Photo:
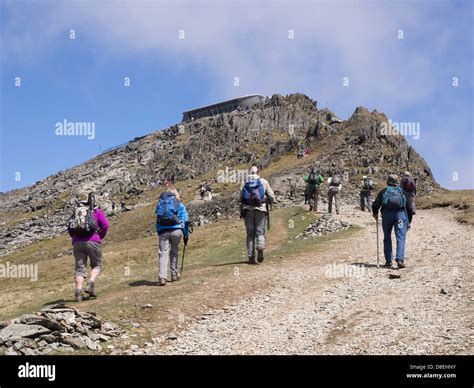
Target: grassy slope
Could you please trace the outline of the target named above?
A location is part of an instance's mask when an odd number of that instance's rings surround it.
[[[441,190],[434,194],[421,196],[417,198],[417,208],[453,207],[461,211],[457,217],[458,222],[474,225],[474,190]]]
[[[119,310],[126,311],[134,308],[135,303],[153,303],[155,299],[147,296],[148,291],[156,295],[156,286],[145,290],[139,285],[146,285],[157,280],[157,243],[156,235],[121,241],[118,236],[125,220],[121,219],[116,225],[112,225],[108,241],[104,246],[105,269],[99,281],[100,300],[85,302],[84,307],[90,307],[99,313],[112,318],[116,316]],[[20,263],[36,263],[39,267],[39,279],[36,283],[26,279],[0,279],[2,291],[0,307],[0,315],[3,319],[36,310],[43,304],[62,299],[70,303],[73,290],[73,257],[67,253],[70,249],[69,240],[65,235],[51,240],[34,243],[4,258],[1,262]],[[248,270],[249,266],[245,264],[245,232],[241,220],[232,219],[196,228],[189,245],[185,266],[186,281],[180,282],[179,287],[170,287],[160,290],[158,303],[164,309],[169,308],[177,297],[194,295],[198,304],[202,295],[202,300],[209,299],[205,294],[208,290],[199,286],[229,273],[230,269],[240,268],[243,272]],[[268,248],[267,256],[270,261],[282,257],[287,258],[317,246],[323,239],[302,242],[294,239],[315,217],[304,209],[298,208],[277,209],[272,214],[272,228],[268,234]],[[148,226],[148,220],[139,213],[132,212],[123,214],[125,218],[133,215],[134,228],[143,229]],[[131,306],[129,298],[135,301]]]

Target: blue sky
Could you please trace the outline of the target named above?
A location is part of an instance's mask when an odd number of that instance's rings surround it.
[[[429,163],[438,182],[449,189],[474,188],[473,165],[473,1],[334,1],[330,2],[264,1],[196,1],[192,2],[148,1],[1,1],[1,45],[0,190],[5,191],[28,185],[58,171],[71,167],[95,156],[102,150],[180,121],[183,110],[244,94],[259,93],[266,95],[302,92],[317,100],[319,107],[329,107],[341,118],[348,118],[358,105],[384,112],[393,122],[418,122],[422,132],[419,139],[406,138]],[[95,122],[95,138],[59,136],[55,134],[55,123],[65,121]],[[124,85],[124,77],[130,77],[130,87]],[[16,77],[21,77],[21,86],[15,85]],[[344,77],[348,77],[349,85],[343,86]],[[235,77],[239,77],[239,86],[234,85]],[[455,76],[459,86],[452,86]],[[72,29],[76,39],[70,39]]]

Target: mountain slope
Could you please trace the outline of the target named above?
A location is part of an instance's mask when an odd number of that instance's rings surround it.
[[[29,187],[0,194],[0,255],[4,255],[18,247],[47,238],[58,236],[64,232],[64,223],[73,208],[78,191],[95,191],[101,207],[110,214],[112,199],[119,203],[123,199],[128,206],[145,206],[155,201],[158,182],[174,178],[189,200],[194,197],[201,178],[214,181],[222,171],[245,169],[251,164],[259,165],[267,177],[279,176],[280,182],[286,181],[276,190],[284,203],[290,201],[288,181],[300,181],[293,175],[305,173],[310,163],[315,163],[324,175],[335,170],[347,177],[344,194],[355,197],[356,185],[363,174],[370,174],[380,181],[384,181],[389,172],[399,173],[408,167],[418,179],[419,193],[430,192],[439,189],[426,162],[406,141],[403,136],[385,136],[381,134],[380,125],[387,121],[386,115],[374,111],[370,113],[364,108],[358,107],[348,121],[341,121],[329,109],[316,109],[314,101],[300,93],[284,97],[277,95],[247,111],[237,111],[175,125],[169,128],[132,141],[126,145],[106,152],[80,165],[44,179]],[[223,199],[227,197],[238,188],[234,181],[213,186]],[[297,161],[294,154],[303,143],[314,151],[312,157]],[[227,214],[228,200],[221,200],[222,211],[213,213]],[[192,214],[195,218],[202,210],[198,207]]]

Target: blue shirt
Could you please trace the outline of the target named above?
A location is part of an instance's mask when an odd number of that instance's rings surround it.
[[[157,221],[156,228],[158,234],[161,234],[167,231],[177,229],[182,229],[185,236],[189,234],[188,225],[188,216],[187,211],[184,205],[180,202],[179,204],[178,213],[177,215],[180,222],[179,224],[168,226],[160,226]],[[158,203],[155,212],[156,214],[157,212]]]

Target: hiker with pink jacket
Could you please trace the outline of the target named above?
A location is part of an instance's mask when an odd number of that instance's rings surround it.
[[[84,297],[84,291],[90,297],[96,297],[97,295],[94,288],[96,280],[102,268],[102,254],[101,243],[107,233],[109,226],[107,218],[101,209],[96,206],[93,193],[88,194],[90,195],[85,196],[78,202],[77,206],[69,220],[67,225],[69,234],[72,238],[73,250],[75,261],[75,284],[76,286],[75,297],[78,302],[82,301]],[[83,283],[87,276],[86,266],[88,256],[90,261],[91,271],[89,280],[86,289],[83,290]]]

